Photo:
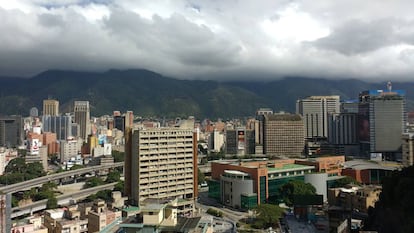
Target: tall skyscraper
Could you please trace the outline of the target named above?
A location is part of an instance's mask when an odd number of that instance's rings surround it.
[[[127,111],[125,114],[125,127],[131,127],[131,128],[133,127],[133,123],[134,117],[133,111]]]
[[[82,138],[82,139],[86,141],[88,136],[90,133],[90,112],[89,101],[75,101],[74,103],[75,123],[79,124],[79,129],[78,136]]]
[[[47,100],[43,100],[43,115],[58,116],[59,114],[59,101],[51,99],[45,99]]]
[[[72,134],[72,118],[69,114],[67,115],[61,116],[57,116],[43,115],[42,118],[42,130],[45,132],[51,132],[56,133],[57,139],[58,140],[66,140],[70,137],[75,135]]]
[[[269,108],[260,108],[260,109],[256,111],[256,119],[254,128],[255,132],[254,134],[255,136],[255,154],[263,154],[264,152],[263,146],[264,144],[264,119],[265,115],[271,115],[273,114],[273,110]]]
[[[264,153],[268,156],[270,155],[288,157],[294,157],[301,156],[303,153],[305,144],[304,133],[304,129],[302,119],[300,115],[288,114],[276,114],[272,115],[265,115],[264,124]]]
[[[360,101],[358,117],[358,135],[362,150],[363,153],[368,156],[381,156],[384,158],[393,160],[401,157],[402,135],[405,131],[406,124],[405,91],[401,90],[392,90],[390,88],[387,90],[371,90],[360,93],[359,98]]]
[[[132,130],[127,128],[126,142],[125,149],[126,154],[125,165],[125,193],[129,196],[129,200],[135,205],[142,206],[150,199],[155,199],[160,202],[177,199],[180,201],[175,202],[179,213],[191,212],[194,207],[194,200],[197,195],[197,143],[194,136],[193,129],[163,128]]]
[[[305,129],[305,138],[323,137],[326,138],[328,137],[328,113],[340,113],[340,97],[335,95],[332,96],[311,96],[305,99],[297,100],[296,107],[296,113],[302,116]]]
[[[6,117],[0,117],[0,146],[9,147],[14,147],[19,146],[23,144],[23,121],[21,116],[8,116]]]

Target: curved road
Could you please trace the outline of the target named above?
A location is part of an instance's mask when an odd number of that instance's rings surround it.
[[[67,171],[59,173],[52,174],[40,177],[26,181],[10,185],[0,187],[0,193],[12,193],[23,190],[38,186],[45,183],[49,181],[58,180],[64,178],[87,173],[100,170],[118,167],[124,166],[124,162],[117,162],[119,163],[108,164],[88,167],[75,170]]]

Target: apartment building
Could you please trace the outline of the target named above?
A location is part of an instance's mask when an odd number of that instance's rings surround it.
[[[194,207],[194,200],[197,195],[197,150],[196,141],[194,136],[193,129],[167,128],[154,128],[150,129],[141,129],[130,132],[126,138],[125,183],[125,192],[133,205],[144,206],[146,201],[154,200],[155,199],[161,201],[178,199],[180,200],[177,204],[178,213],[187,213],[192,211]]]

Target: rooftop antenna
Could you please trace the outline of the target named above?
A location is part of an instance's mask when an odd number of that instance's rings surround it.
[[[392,90],[392,85],[391,81],[388,81],[387,86],[388,91],[391,92]]]

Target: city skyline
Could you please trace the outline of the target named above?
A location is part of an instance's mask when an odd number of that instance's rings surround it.
[[[117,69],[144,68],[170,76],[187,79],[214,79],[218,80],[241,79],[262,79],[267,80],[293,76],[318,77],[336,79],[355,78],[367,81],[409,81],[414,69],[413,31],[410,26],[413,19],[410,11],[414,3],[402,0],[389,2],[359,1],[333,2],[320,0],[311,2],[289,1],[236,2],[232,1],[207,2],[195,1],[139,1],[117,0],[94,1],[82,0],[53,1],[35,0],[17,0],[0,2],[0,16],[3,20],[0,29],[4,33],[0,45],[0,76],[31,76],[49,69],[81,70],[86,71],[102,71],[113,68]]]

